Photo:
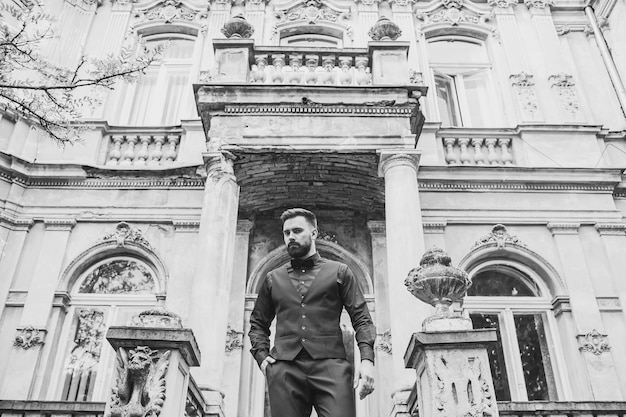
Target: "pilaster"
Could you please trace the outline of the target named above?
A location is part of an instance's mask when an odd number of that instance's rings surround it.
[[[437,247],[446,250],[445,233],[445,229],[448,222],[442,221],[440,222],[428,222],[423,224],[424,232],[426,236],[425,237],[428,242],[428,247]]]
[[[224,307],[224,301],[229,299],[233,277],[239,191],[239,187],[234,174],[233,155],[227,152],[210,152],[203,155],[207,173],[200,222],[195,270],[190,301],[190,310],[189,321],[191,328],[198,329],[198,344],[208,359],[194,375],[201,389],[207,386],[219,389],[222,385],[228,313],[228,309]]]
[[[255,224],[249,220],[237,220],[233,274],[233,279],[230,297],[228,301],[228,320],[227,337],[225,347],[226,355],[223,375],[226,413],[232,415],[237,415],[238,411],[240,380],[243,355],[249,355],[249,352],[243,349],[245,311],[245,299],[248,263],[250,234]]]
[[[585,254],[578,235],[580,224],[576,223],[548,223],[547,227],[552,232],[561,261],[562,272],[568,288],[573,318],[580,350],[586,365],[593,394],[595,400],[621,400],[622,396],[614,364],[610,354],[596,354],[585,349],[584,344],[585,336],[595,330],[605,335],[603,322],[592,286],[589,280],[589,273],[585,258]]]
[[[626,242],[626,224],[608,223],[597,223],[595,227],[603,244],[609,263],[610,274],[616,291],[615,295],[619,298],[621,306],[626,306],[626,280],[623,279],[623,275],[626,270]],[[622,310],[625,315],[626,311]]]
[[[407,346],[411,334],[418,329],[422,320],[426,318],[431,310],[427,304],[415,300],[406,290],[403,280],[424,251],[424,237],[417,177],[420,155],[418,150],[380,150],[379,176],[384,176],[385,186],[385,203],[387,258],[387,282],[389,294],[390,319],[394,345],[400,346],[392,352],[393,360],[394,380],[392,389],[409,389],[415,377],[404,368],[402,346]]]
[[[5,303],[10,290],[24,244],[30,228],[34,223],[31,218],[22,218],[14,217],[2,212],[0,216],[0,314],[1,318],[5,307]]]

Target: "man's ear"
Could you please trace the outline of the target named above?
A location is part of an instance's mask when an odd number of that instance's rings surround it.
[[[313,228],[311,233],[313,238],[314,238],[314,239],[318,237],[319,233],[318,234],[318,230],[317,228]]]

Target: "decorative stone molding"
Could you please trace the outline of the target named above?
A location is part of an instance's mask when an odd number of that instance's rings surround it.
[[[547,224],[547,228],[550,230],[553,235],[574,235],[578,234],[579,226],[580,228],[580,223],[559,223],[551,222]]]
[[[200,225],[200,220],[173,220],[172,222],[176,232],[198,232]]]
[[[621,302],[619,297],[610,297],[595,297],[600,311],[622,311],[622,307]]]
[[[492,231],[475,242],[473,248],[481,246],[492,243],[496,244],[497,248],[502,249],[508,245],[520,246],[525,247],[526,245],[518,238],[509,234],[505,225],[501,224],[496,224],[498,225],[493,226]]]
[[[597,329],[593,329],[592,331],[586,334],[580,334],[576,336],[579,344],[579,350],[582,352],[589,352],[595,355],[601,355],[602,353],[609,352],[611,348],[608,342],[608,335],[600,333]]]
[[[402,35],[402,31],[398,25],[393,22],[388,18],[382,15],[373,26],[368,30],[368,35],[372,40],[377,41],[395,41]]]
[[[237,222],[237,226],[236,233],[245,234],[250,234],[255,225],[254,221],[244,219],[242,220],[238,220]]]
[[[129,326],[138,327],[161,328],[167,328],[182,329],[183,327],[181,317],[169,310],[162,304],[150,309],[146,310],[137,315],[132,317]]]
[[[626,224],[612,223],[596,223],[595,228],[600,235],[622,236],[626,236]]]
[[[222,178],[227,177],[235,182],[234,169],[234,162],[235,156],[229,152],[225,151],[217,151],[213,152],[209,152],[203,155],[207,174],[207,180],[218,181]]]
[[[401,150],[396,152],[390,150],[380,152],[380,160],[378,172],[379,176],[383,177],[388,170],[400,166],[408,166],[416,170],[418,170],[421,153]]]
[[[247,105],[226,105],[224,111],[226,114],[291,114],[296,113],[300,114],[304,113],[327,114],[361,114],[376,117],[386,117],[390,115],[411,115],[412,109],[405,107],[395,107],[388,103],[383,102],[377,103],[372,103],[368,106],[336,105],[317,105],[310,102],[307,104],[299,105],[293,104],[287,105],[283,104],[279,105],[265,105],[261,104],[253,106]],[[358,85],[366,85],[366,83]]]
[[[518,0],[488,0],[488,4],[492,7],[498,9],[511,9],[516,6],[517,6],[518,2]]]
[[[548,10],[555,5],[555,0],[524,0],[524,3],[526,7],[532,11],[533,10],[543,10],[547,9]]]
[[[441,234],[445,233],[445,229],[447,225],[447,222],[426,222],[428,223],[423,223],[423,225],[424,233],[433,234]]]
[[[367,226],[369,230],[371,235],[386,235],[386,222],[384,221],[367,221]]]
[[[228,353],[238,350],[243,348],[243,332],[237,331],[227,325],[227,327],[225,350]]]
[[[43,222],[46,230],[51,231],[71,231],[76,224],[76,219],[44,219]]]
[[[275,17],[280,21],[289,21],[287,22],[303,21],[312,24],[321,21],[335,23],[344,20],[349,20],[351,16],[349,9],[344,11],[337,10],[330,7],[320,0],[308,0],[305,2],[300,3],[295,6],[288,9],[280,9],[275,12]]]
[[[110,402],[111,406],[110,417],[123,417],[139,415],[154,417],[159,417],[165,399],[166,385],[165,377],[169,364],[170,350],[154,350],[146,346],[138,346],[127,351],[123,348],[118,348],[117,363],[117,381]]]
[[[5,212],[0,212],[0,225],[6,227],[11,230],[16,231],[27,231],[31,228],[35,221],[31,218],[22,218],[13,216]]]
[[[106,242],[115,242],[118,247],[124,247],[125,244],[129,243],[133,243],[151,250],[155,250],[154,249],[144,236],[142,232],[139,229],[133,228],[126,222],[121,222],[116,225],[115,231],[107,234],[100,239],[97,243]]]
[[[567,296],[556,296],[552,301],[552,307],[556,318],[557,317],[564,312],[570,312],[572,311],[570,302],[570,298]]]
[[[416,11],[416,17],[424,22],[422,29],[431,24],[437,24],[446,23],[452,26],[456,26],[465,23],[480,25],[484,25],[491,18],[491,14],[480,10],[464,0],[443,0],[440,7]],[[490,32],[495,33],[495,28],[489,27]]]
[[[538,100],[536,95],[534,86],[533,75],[527,73],[522,71],[522,72],[515,74],[509,75],[514,91],[516,92],[519,105],[522,112],[531,118],[535,118],[538,111]]]
[[[202,20],[208,18],[208,8],[199,8],[197,9],[189,7],[180,0],[162,0],[148,9],[142,10],[136,10],[134,17],[135,21],[134,22],[135,24],[147,21],[162,21],[167,24],[177,21],[183,21],[192,22]]]
[[[552,88],[558,95],[567,112],[575,115],[578,113],[580,106],[574,83],[571,75],[564,73],[560,73],[547,77],[552,86]]]
[[[488,190],[516,190],[525,191],[532,190],[553,191],[558,190],[587,191],[613,193],[614,189],[613,185],[582,184],[564,184],[560,183],[546,184],[534,183],[494,182],[478,181],[468,182],[444,182],[424,180],[420,180],[419,185],[420,189],[428,190],[447,191]]]
[[[392,339],[391,330],[387,329],[382,333],[377,334],[376,341],[375,350],[391,355],[393,353],[392,346]]]
[[[415,3],[417,0],[389,0],[390,5],[391,4],[395,4],[396,6],[403,7],[410,6],[410,5]]]
[[[27,350],[34,346],[43,345],[45,342],[46,329],[40,329],[30,325],[22,328],[18,328],[18,332],[14,339],[13,345]]]
[[[367,6],[371,6],[376,5],[382,1],[384,0],[354,0],[355,3],[359,4],[359,3]]]

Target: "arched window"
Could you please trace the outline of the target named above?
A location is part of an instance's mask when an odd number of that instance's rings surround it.
[[[428,41],[427,46],[429,63],[432,74],[437,106],[443,127],[486,127],[498,125],[501,121],[494,91],[491,70],[491,62],[484,43],[476,39],[465,38],[461,39],[450,37],[438,37]]]
[[[144,74],[136,83],[122,86],[117,100],[112,100],[109,109],[110,123],[116,125],[145,126],[160,126],[177,125],[181,123],[181,119],[194,117],[193,94],[191,81],[194,69],[194,63],[197,59],[198,51],[197,39],[195,35],[180,33],[175,34],[166,33],[164,34],[145,34],[144,39],[146,47],[150,49],[163,45],[166,47],[160,59],[149,67]]]
[[[550,299],[547,288],[543,288],[530,269],[521,264],[501,260],[483,263],[469,273],[473,283],[463,303],[464,309],[468,311],[475,329],[493,328],[497,330],[498,339],[497,343],[488,348],[488,352],[497,400],[502,401],[553,401],[557,399],[557,389],[555,375],[553,368],[554,344],[550,329],[553,324]]]
[[[134,254],[121,252],[93,262],[84,269],[73,285],[70,294],[71,302],[63,332],[64,336],[60,342],[59,351],[61,365],[55,378],[59,384],[52,384],[52,396],[63,401],[105,401],[108,395],[109,382],[114,364],[114,352],[105,339],[106,329],[113,325],[126,325],[133,316],[156,304],[156,293],[158,286],[158,271],[150,264]]]

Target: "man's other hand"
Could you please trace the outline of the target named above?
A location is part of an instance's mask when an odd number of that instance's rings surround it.
[[[260,367],[260,368],[263,374],[266,375],[266,370],[268,365],[270,364],[274,364],[276,361],[273,357],[269,356],[268,356],[261,362]]]
[[[359,393],[359,397],[361,400],[374,391],[374,364],[369,360],[365,359],[361,361],[359,373],[359,382],[360,388]]]

